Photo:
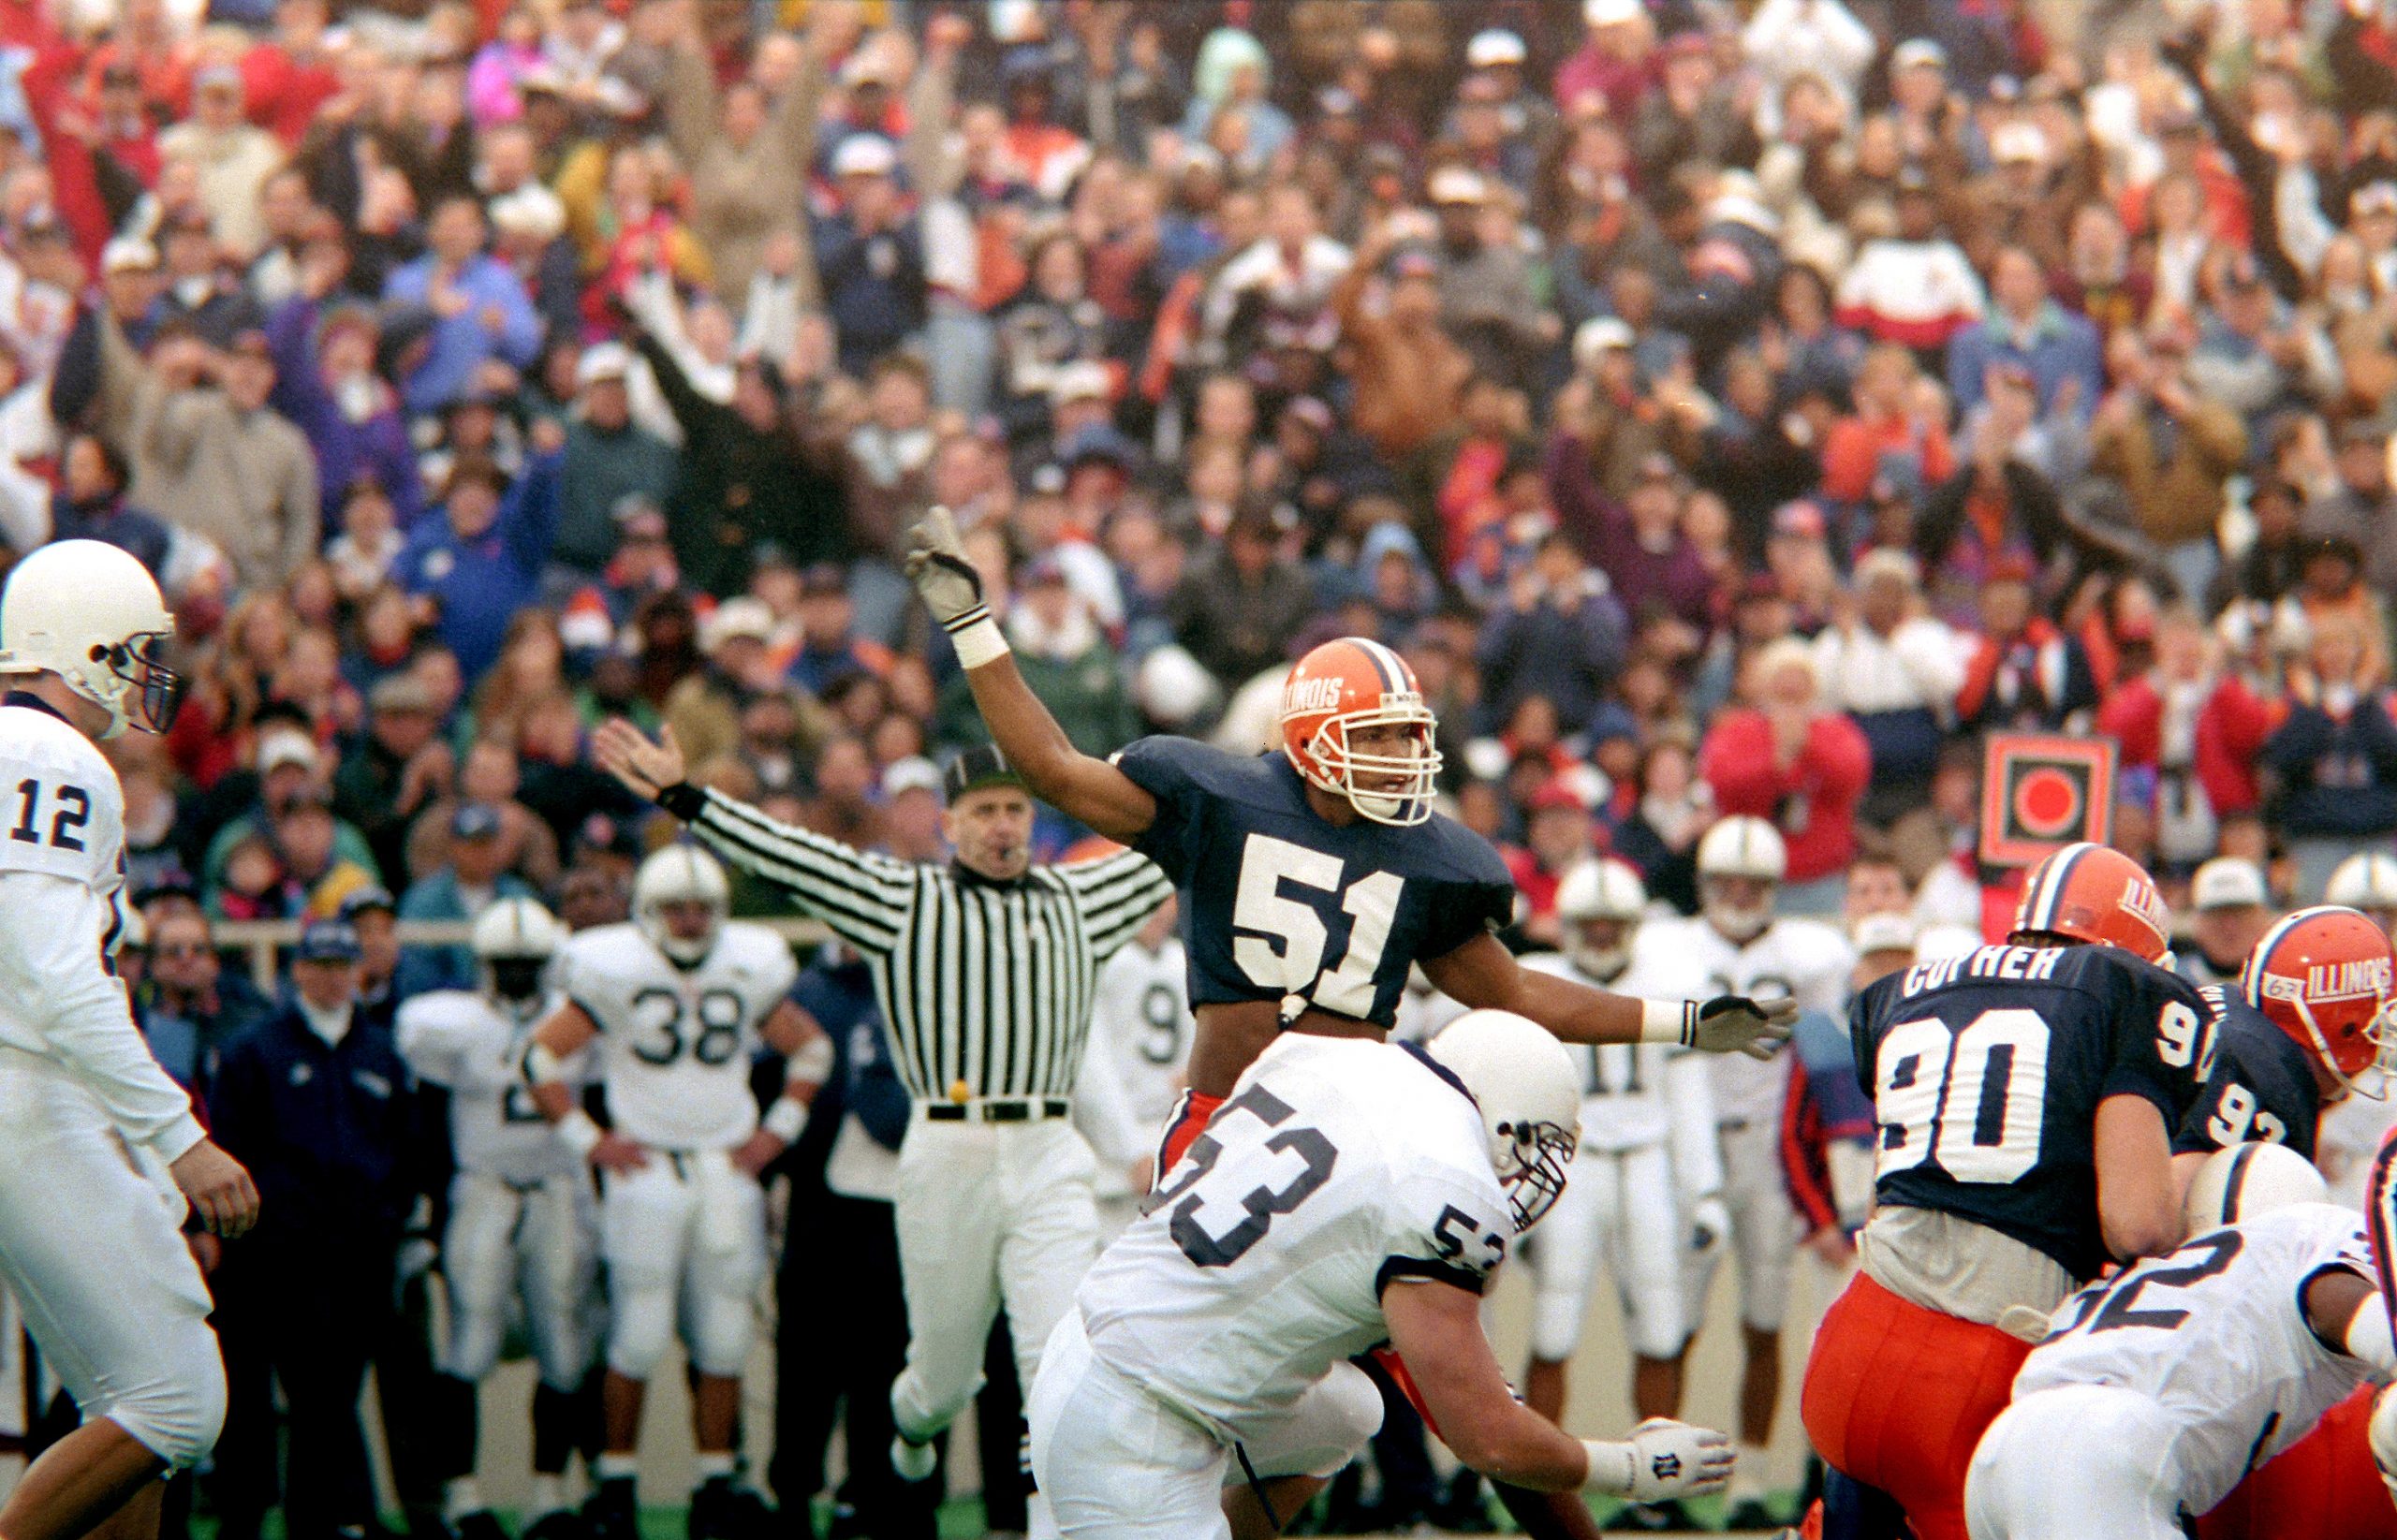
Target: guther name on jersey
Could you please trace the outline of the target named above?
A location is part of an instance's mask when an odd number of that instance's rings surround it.
[[[2051,977],[2066,953],[2060,948],[2038,948],[1992,944],[1963,954],[1916,963],[1908,969],[1901,986],[1901,993],[1908,996],[1940,988],[1961,977],[2042,981]]]

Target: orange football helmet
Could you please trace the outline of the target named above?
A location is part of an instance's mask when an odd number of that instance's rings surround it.
[[[2388,937],[2373,920],[2355,909],[2325,905],[2297,911],[2279,920],[2252,951],[2243,976],[2244,998],[2351,1090],[2375,1100],[2386,1094],[2388,1075],[2397,1064],[2397,1035],[2389,1018],[2396,964]]]
[[[2169,952],[2170,917],[2153,879],[2136,861],[2110,848],[2083,841],[2052,852],[2036,867],[2024,887],[2013,922],[2014,933],[2053,934],[2090,944],[2115,946],[2151,962],[2161,963]]]
[[[1285,685],[1280,725],[1284,753],[1299,774],[1311,785],[1346,799],[1361,816],[1387,825],[1408,827],[1430,817],[1430,799],[1443,761],[1433,741],[1435,717],[1423,702],[1413,669],[1390,647],[1364,638],[1349,637],[1320,644],[1299,661]],[[1407,729],[1408,751],[1403,754],[1360,754],[1351,751],[1347,736],[1356,729],[1391,726]],[[1359,786],[1359,775],[1389,782],[1387,785]]]

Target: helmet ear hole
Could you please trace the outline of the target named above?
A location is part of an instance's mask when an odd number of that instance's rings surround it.
[[[106,646],[96,643],[89,650],[89,660],[96,663],[105,661],[109,654],[109,650]]]

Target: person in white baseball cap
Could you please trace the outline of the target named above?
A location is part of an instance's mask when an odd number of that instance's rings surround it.
[[[2197,984],[2234,983],[2240,978],[2247,957],[2274,919],[2265,875],[2255,862],[2240,857],[2219,857],[2200,864],[2192,879],[2189,901],[2194,946],[2178,952],[2178,970]]]

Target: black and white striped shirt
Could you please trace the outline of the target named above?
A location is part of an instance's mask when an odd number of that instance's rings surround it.
[[[669,806],[705,843],[729,862],[787,889],[867,961],[907,1090],[919,1101],[974,1097],[1069,1097],[1082,1060],[1096,972],[1174,892],[1172,883],[1148,858],[1128,851],[1086,863],[1033,869],[1017,884],[985,883],[952,867],[909,863],[851,847],[765,815],[742,802],[711,791]]]

